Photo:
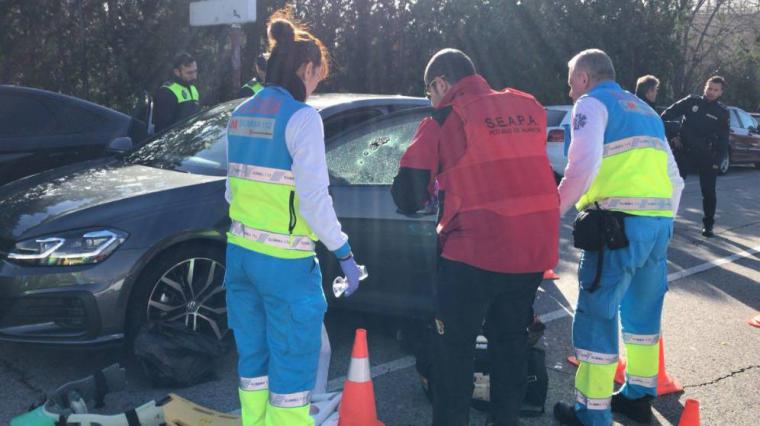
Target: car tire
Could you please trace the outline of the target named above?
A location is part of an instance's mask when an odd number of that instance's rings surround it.
[[[220,339],[224,339],[229,333],[227,322],[224,283],[225,250],[220,246],[205,244],[187,244],[170,248],[149,263],[134,285],[127,311],[125,330],[128,344],[131,344],[145,321],[167,321],[184,322],[186,326],[199,332],[211,334]],[[192,282],[192,289],[187,283]]]

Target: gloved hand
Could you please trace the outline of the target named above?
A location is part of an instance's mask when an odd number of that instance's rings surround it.
[[[347,282],[348,286],[344,293],[347,298],[358,289],[360,278],[362,273],[352,254],[347,258],[339,260],[339,263]]]

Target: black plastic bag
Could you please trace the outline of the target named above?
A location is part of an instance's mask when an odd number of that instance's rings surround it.
[[[134,342],[134,353],[140,364],[145,374],[155,386],[167,387],[185,387],[211,380],[213,376],[213,369],[214,361],[228,351],[228,344],[212,336],[194,332],[181,324],[173,323],[158,323],[152,322],[145,325],[141,328]]]

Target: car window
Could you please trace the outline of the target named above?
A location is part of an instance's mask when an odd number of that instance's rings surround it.
[[[738,118],[737,113],[735,109],[730,109],[730,127],[733,128],[741,128],[743,127],[740,122]]]
[[[347,130],[359,124],[380,116],[386,112],[382,109],[377,107],[373,107],[369,108],[357,109],[342,112],[334,115],[328,118],[324,121],[324,126],[325,138],[328,139],[343,131]]]
[[[564,110],[548,108],[546,109],[547,115],[547,127],[556,127],[560,126],[564,118],[568,111]]]
[[[227,172],[226,145],[226,130],[232,109],[236,105],[224,104],[192,117],[182,125],[172,128],[125,157],[124,161],[130,164],[140,164],[165,169],[215,176],[225,176]]]
[[[44,136],[52,133],[55,127],[55,123],[50,107],[42,101],[29,95],[23,95],[7,94],[5,95],[0,95],[0,137]]]
[[[750,114],[740,109],[735,109],[743,128],[747,129],[752,128],[757,128],[758,123]]]
[[[109,120],[102,115],[79,106],[64,102],[56,102],[55,106],[56,130],[56,134],[80,134],[94,131]]]
[[[417,108],[419,109],[401,111],[366,123],[349,132],[343,133],[328,142],[327,151],[327,161],[331,176],[331,182],[336,185],[390,185],[398,169],[399,159],[410,143],[421,120],[429,114],[429,108]]]

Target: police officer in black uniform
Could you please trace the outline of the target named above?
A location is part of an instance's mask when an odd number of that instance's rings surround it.
[[[262,89],[266,78],[267,60],[266,55],[262,54],[255,59],[254,68],[255,76],[251,80],[241,87],[238,94],[240,98],[245,98],[252,97]]]
[[[717,203],[716,194],[716,181],[719,169],[728,160],[729,140],[729,113],[725,106],[718,101],[723,92],[725,81],[721,76],[713,76],[708,79],[705,86],[703,96],[689,96],[676,102],[663,112],[662,117],[665,122],[683,118],[680,133],[672,142],[682,159],[679,165],[683,178],[690,169],[699,172],[704,212],[702,235],[713,238],[714,217]]]
[[[155,128],[157,132],[167,128],[186,117],[194,114],[200,110],[199,95],[197,88],[193,83],[197,80],[197,64],[195,60],[189,53],[181,52],[174,57],[173,64],[173,76],[156,91],[154,117]]]

